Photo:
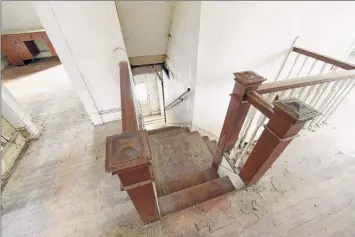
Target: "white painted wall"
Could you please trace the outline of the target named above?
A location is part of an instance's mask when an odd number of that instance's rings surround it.
[[[46,31],[78,94],[94,124],[99,124],[110,121],[120,119],[120,106],[119,68],[118,65],[119,61],[127,61],[127,55],[118,17],[114,1],[75,1],[71,2],[59,1],[45,1],[43,2],[34,2],[35,9]]]
[[[2,9],[2,31],[7,30],[20,30],[38,28],[42,28],[42,25],[31,3],[32,2],[20,1],[2,1],[1,5]]]
[[[197,78],[194,107],[193,123],[214,134],[219,135],[221,130],[234,83],[232,73],[245,70],[253,70],[266,78],[273,79],[281,64],[282,58],[296,36],[301,36],[296,45],[338,58],[342,58],[355,38],[355,30],[350,30],[349,26],[355,25],[355,2],[203,2],[201,6],[201,16],[198,55]]]
[[[172,73],[172,77],[168,78],[164,75],[165,102],[166,106],[174,100],[189,87],[191,90],[188,95],[184,98],[184,101],[178,104],[167,111],[167,123],[191,123],[194,103],[194,89],[196,80],[197,60],[197,53],[199,37],[200,19],[200,12],[201,2],[176,1],[174,7],[172,24],[171,29],[171,37],[168,44],[168,53],[167,66]]]
[[[117,7],[125,41],[129,57],[165,54],[169,31],[172,2],[170,1],[116,1]]]

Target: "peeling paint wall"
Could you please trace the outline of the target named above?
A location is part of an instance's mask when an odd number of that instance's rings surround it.
[[[191,89],[183,101],[177,104],[166,112],[168,123],[186,123],[190,124],[192,121],[194,101],[194,89],[196,80],[197,62],[200,21],[200,16],[201,2],[187,1],[180,2],[175,2],[172,21],[171,32],[170,31],[171,37],[168,44],[168,54],[167,65],[171,73],[170,79],[164,75],[164,80],[165,102],[166,106],[177,98],[181,94],[189,88]]]

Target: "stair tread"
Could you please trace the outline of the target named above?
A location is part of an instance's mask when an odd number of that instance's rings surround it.
[[[216,179],[173,193],[158,198],[158,201],[161,214],[163,216],[167,215],[173,212],[179,211],[198,204],[220,196],[229,192],[236,190],[235,189],[228,176]]]
[[[157,134],[161,135],[162,133],[167,134],[183,133],[187,133],[189,132],[188,128],[176,127],[170,126],[166,126],[168,127],[165,127],[148,131],[148,135],[151,136],[153,136]]]
[[[214,168],[211,167],[203,171],[196,173],[188,174],[181,176],[168,180],[162,184],[157,186],[157,191],[158,197],[160,197],[166,195],[183,190],[184,189],[192,187],[218,178],[220,177]]]

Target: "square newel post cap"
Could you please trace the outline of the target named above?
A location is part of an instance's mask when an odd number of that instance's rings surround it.
[[[106,148],[105,171],[108,172],[117,172],[119,173],[129,171],[138,168],[150,165],[151,158],[151,154],[147,132],[143,130],[134,131],[107,137],[106,142]]]
[[[276,116],[280,116],[286,119],[294,124],[304,122],[312,119],[320,115],[321,115],[321,113],[296,98],[289,98],[291,99],[286,99],[275,101],[273,102],[274,106],[274,112]]]
[[[256,89],[259,86],[265,81],[268,79],[266,79],[252,71],[246,71],[242,72],[234,73],[235,78],[235,82],[236,81],[243,85],[250,90],[254,88]]]

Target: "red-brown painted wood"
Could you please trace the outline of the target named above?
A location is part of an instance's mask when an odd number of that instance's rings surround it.
[[[148,181],[138,183],[138,184],[126,187],[125,188],[137,211],[140,216],[141,220],[145,223],[148,223],[156,221],[160,219],[160,216],[158,208],[155,194],[151,191],[155,189],[154,188],[152,181],[148,180]]]
[[[272,117],[273,113],[273,105],[270,103],[265,99],[258,93],[256,91],[252,91],[254,92],[247,93],[247,97],[246,97],[249,103],[251,104],[263,114],[267,117],[269,118]]]
[[[164,196],[169,194],[183,190],[209,181],[219,178],[218,174],[214,168],[211,167],[208,169],[200,172],[188,174],[174,178],[170,180],[168,180],[158,188],[157,189],[158,193],[158,197]]]
[[[239,175],[245,184],[256,184],[276,160],[292,140],[302,128],[306,122],[321,114],[297,99],[290,99],[288,100],[274,101],[274,114],[270,119],[269,123],[266,125],[264,130],[248,158],[246,162],[242,167]]]
[[[350,70],[355,69],[355,65],[352,64],[344,61],[341,61],[337,59],[324,55],[304,49],[296,47],[293,47],[293,51],[304,55],[333,65],[346,70]]]
[[[231,191],[235,190],[235,189],[228,176],[221,178],[217,179],[195,186],[161,197],[158,199],[160,211],[162,216],[164,216],[174,212],[179,211],[184,209],[206,201],[215,198]]]
[[[218,167],[221,162],[223,153],[232,149],[237,141],[239,134],[248,112],[250,107],[250,103],[246,99],[246,93],[257,90],[257,89],[265,79],[253,72],[248,71],[246,72],[235,73],[235,85],[232,94],[227,112],[219,139],[218,144],[218,149],[221,153],[220,156],[215,159],[213,166]]]
[[[129,74],[128,62],[120,62],[120,78],[121,96],[122,118],[122,127],[123,133],[106,138],[106,148],[105,171],[119,176],[121,183],[121,189],[126,190],[138,213],[141,219],[145,224],[160,219],[159,209],[158,208],[155,188],[153,184],[154,176],[151,165],[152,156],[147,132],[143,130],[138,130],[142,127],[137,120],[138,116],[134,102],[134,95]]]

